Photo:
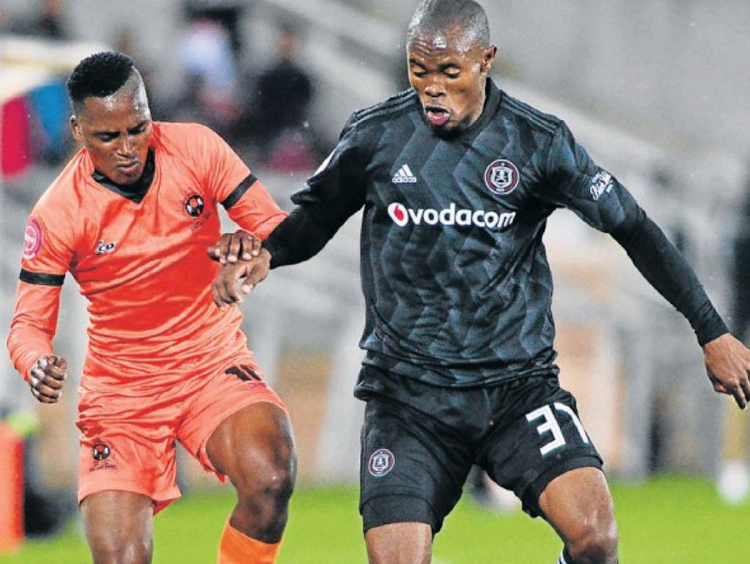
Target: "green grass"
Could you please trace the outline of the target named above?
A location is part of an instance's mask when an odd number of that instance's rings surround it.
[[[681,477],[661,477],[636,487],[615,483],[613,489],[621,535],[621,556],[624,564],[737,564],[750,562],[750,557],[742,540],[750,529],[750,504],[728,506],[719,501],[711,482]],[[487,563],[527,564],[553,564],[560,550],[559,540],[543,521],[529,518],[521,512],[497,515],[475,506],[465,498],[449,518],[434,544],[434,564]],[[299,488],[293,498],[289,523],[278,564],[365,564],[366,560],[358,513],[356,488]],[[232,490],[216,495],[190,495],[177,502],[156,518],[155,564],[211,564],[215,562],[216,545],[225,520],[233,504]],[[73,522],[62,535],[47,541],[28,541],[17,554],[0,558],[2,564],[75,564],[91,562],[77,522]]]

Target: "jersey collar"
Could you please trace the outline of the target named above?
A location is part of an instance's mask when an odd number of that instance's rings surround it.
[[[98,170],[94,170],[91,176],[97,183],[123,197],[137,203],[142,201],[151,185],[154,177],[155,165],[154,150],[149,150],[143,173],[141,177],[136,183],[129,185],[121,185],[114,182]]]
[[[485,106],[479,118],[465,130],[461,133],[465,135],[481,130],[493,117],[496,113],[502,101],[503,93],[495,84],[491,78],[487,78],[486,85],[486,95]]]

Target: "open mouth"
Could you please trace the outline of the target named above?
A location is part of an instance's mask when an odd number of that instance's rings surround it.
[[[428,121],[432,126],[437,127],[443,126],[450,118],[450,112],[446,109],[439,106],[426,106],[425,109],[426,116]]]

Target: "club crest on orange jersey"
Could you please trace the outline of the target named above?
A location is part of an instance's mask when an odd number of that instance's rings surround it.
[[[22,257],[26,260],[31,260],[36,257],[42,247],[43,241],[43,232],[41,226],[37,220],[33,218],[30,218],[26,226],[24,236],[24,243]]]
[[[194,217],[199,217],[203,212],[205,207],[203,198],[197,194],[193,194],[186,199],[184,205],[185,210],[189,216]]]
[[[489,164],[485,171],[484,178],[485,183],[491,192],[497,195],[502,196],[509,194],[517,188],[520,179],[520,175],[517,166],[510,161],[505,159],[498,159]]]

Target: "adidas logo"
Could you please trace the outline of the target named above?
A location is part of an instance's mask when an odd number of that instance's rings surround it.
[[[404,164],[396,173],[392,178],[392,182],[397,184],[410,183],[416,183],[418,180],[413,174],[408,164]]]

